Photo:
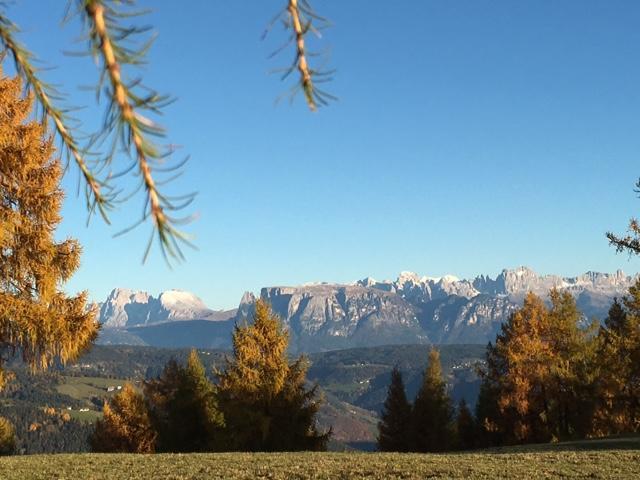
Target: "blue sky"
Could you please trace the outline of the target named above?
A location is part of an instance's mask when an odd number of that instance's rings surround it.
[[[140,264],[149,231],[148,225],[115,240],[110,236],[140,218],[141,199],[125,204],[112,214],[114,226],[108,227],[96,217],[87,229],[83,201],[75,196],[77,172],[73,169],[64,180],[68,195],[59,236],[74,235],[84,246],[83,263],[67,289],[86,289],[99,301],[115,286],[149,290],[152,294],[171,287],[192,290],[214,308],[234,307],[245,290],[258,291],[261,286],[319,281],[349,282],[362,277],[393,278],[403,269],[435,276],[451,273],[461,277],[498,273],[503,268],[526,264],[539,272],[573,275],[589,270],[638,272],[638,260],[615,254],[603,235],[608,230],[623,231],[629,218],[640,210],[632,189],[640,171],[640,3],[636,1],[548,0],[484,0],[387,2],[315,0],[316,10],[332,19],[334,26],[326,31],[321,45],[330,49],[330,65],[339,70],[328,88],[340,101],[312,115],[301,100],[276,106],[273,101],[289,87],[268,71],[289,63],[292,51],[270,60],[268,56],[284,39],[278,28],[263,42],[260,34],[284,1],[230,2],[197,0],[189,2],[143,1],[155,9],[147,19],[160,33],[143,76],[150,86],[178,97],[163,119],[171,140],[192,157],[186,175],[173,186],[178,192],[199,191],[193,210],[200,218],[187,229],[196,236],[197,251],[187,251],[187,262],[168,270],[156,248],[145,265]],[[80,115],[89,129],[98,124],[102,112],[79,86],[95,83],[96,73],[89,59],[63,56],[79,33],[78,19],[61,28],[62,9],[60,0],[18,0],[10,12],[25,32],[21,37],[47,64],[59,67],[46,73],[46,78],[64,85],[74,104],[89,106]]]

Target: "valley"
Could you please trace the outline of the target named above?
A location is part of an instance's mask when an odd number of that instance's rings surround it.
[[[51,420],[69,416],[63,433],[51,424],[49,433],[61,451],[82,451],[87,449],[86,436],[90,424],[101,415],[102,402],[113,397],[125,382],[132,382],[136,388],[141,388],[142,380],[159,375],[164,364],[172,358],[184,362],[190,349],[170,349],[135,346],[101,346],[97,345],[76,363],[43,375],[31,375],[18,365],[13,365],[19,374],[11,387],[0,395],[0,400],[8,417],[19,420],[16,424],[21,445],[25,452],[36,453],[41,450],[30,450],[42,431],[30,430],[32,421],[20,420],[17,411],[48,411]],[[318,415],[319,426],[324,429],[333,428],[333,437],[329,447],[334,450],[372,450],[375,443],[378,415],[385,398],[391,369],[396,365],[402,370],[407,381],[408,395],[412,398],[416,393],[430,346],[425,345],[404,345],[352,349],[313,354],[309,355],[310,367],[308,374],[309,383],[318,383],[325,402]],[[462,398],[473,404],[477,395],[478,381],[475,372],[476,365],[483,361],[484,347],[477,345],[442,345],[441,349],[443,368],[452,397],[457,401]],[[199,349],[199,356],[208,374],[213,377],[214,369],[223,366],[227,351]],[[78,442],[65,442],[65,435],[78,435]]]

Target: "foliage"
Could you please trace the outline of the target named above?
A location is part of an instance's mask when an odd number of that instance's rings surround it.
[[[314,420],[321,403],[316,397],[317,387],[306,390],[305,382],[308,365],[304,356],[291,363],[287,357],[288,335],[277,316],[271,312],[270,306],[264,300],[257,300],[253,324],[236,327],[233,336],[233,358],[228,361],[224,371],[219,374],[219,396],[226,423],[227,447],[233,450],[262,451],[325,450],[331,432],[319,433]]]
[[[459,402],[456,418],[456,435],[457,447],[462,450],[470,450],[477,447],[479,443],[478,438],[478,433],[475,420],[464,399]]]
[[[141,394],[137,393],[131,384],[127,383],[119,394],[114,397],[110,402],[105,403],[103,410],[103,417],[96,422],[95,430],[91,440],[92,450],[96,452],[137,453],[154,453],[157,434],[152,427],[144,398]]]
[[[332,393],[342,400],[366,409],[381,412],[388,392],[390,374],[395,365],[401,370],[409,402],[413,401],[422,384],[425,358],[429,355],[430,345],[389,345],[383,346],[329,351],[310,355],[311,365],[308,376],[312,381],[318,382],[324,391]],[[482,345],[439,345],[439,350],[442,367],[453,399],[467,398],[474,403],[478,393],[479,383],[475,365],[483,360],[486,348]]]
[[[550,307],[546,306],[542,299],[531,293],[525,299],[523,307],[514,313],[498,335],[495,345],[489,344],[487,351],[487,363],[483,374],[483,383],[477,409],[478,420],[482,431],[480,436],[481,444],[523,443],[555,441],[574,438],[584,438],[591,433],[597,395],[596,380],[600,359],[598,355],[594,324],[586,328],[580,328],[580,314],[570,293],[553,290],[549,293]]]
[[[47,138],[45,125],[34,121],[26,122],[32,107],[32,97],[21,98],[21,79],[0,78],[0,253],[0,347],[4,352],[0,365],[0,389],[5,378],[2,364],[7,355],[20,354],[33,370],[48,368],[57,358],[64,362],[77,358],[95,339],[99,328],[94,310],[86,307],[87,292],[69,297],[60,288],[61,284],[69,279],[79,266],[81,249],[77,241],[70,238],[56,243],[54,232],[61,219],[60,212],[64,195],[59,187],[62,168],[59,160],[51,159],[54,151],[52,140]]]
[[[446,384],[443,379],[439,351],[433,347],[430,352],[427,366],[424,373],[423,382],[414,402],[412,411],[410,436],[411,440],[410,451],[433,452],[445,451],[452,447],[454,433],[453,426],[453,410],[450,399],[446,390]]]
[[[485,447],[501,445],[507,443],[507,433],[504,426],[506,422],[503,421],[504,415],[500,410],[498,400],[500,393],[499,385],[489,377],[489,372],[494,373],[496,370],[494,359],[488,356],[486,370],[479,370],[483,379],[481,384],[475,409],[475,421],[477,428],[477,442],[479,447]],[[487,347],[487,351],[492,351],[493,347],[491,343]]]
[[[317,55],[308,51],[306,38],[309,33],[314,33],[320,38],[320,30],[327,27],[329,23],[327,19],[319,15],[308,0],[287,0],[287,7],[270,23],[272,24],[277,20],[281,20],[286,30],[290,32],[287,42],[274,53],[274,55],[290,45],[295,45],[295,55],[294,60],[288,68],[283,69],[282,79],[289,77],[293,72],[298,71],[299,79],[296,85],[291,89],[290,98],[293,99],[298,92],[302,92],[310,110],[315,111],[318,107],[327,105],[329,101],[336,100],[334,96],[319,88],[317,84],[330,81],[334,72],[331,70],[327,71],[310,67],[309,58]]]
[[[15,451],[16,443],[15,429],[8,419],[4,417],[0,417],[0,455],[10,455]]]
[[[31,454],[51,452],[80,452],[89,450],[88,436],[93,429],[93,425],[70,418],[67,408],[71,407],[75,410],[84,407],[84,403],[58,392],[59,376],[53,371],[32,374],[15,360],[9,365],[15,377],[0,394],[0,411],[14,425],[16,438],[15,452],[21,454]]]
[[[408,434],[411,422],[411,406],[407,399],[401,372],[395,367],[391,373],[391,381],[389,385],[387,397],[381,415],[381,419],[378,425],[378,431],[377,446],[379,451],[402,452],[409,451]]]
[[[625,235],[621,236],[611,232],[607,232],[606,236],[609,241],[610,245],[614,246],[618,253],[625,252],[636,255],[640,253],[640,224],[636,218],[631,218]],[[636,194],[640,194],[640,179],[636,182],[634,190]]]
[[[188,358],[186,367],[181,366],[174,360],[169,361],[159,378],[145,382],[144,389],[153,425],[158,433],[158,451],[171,452],[192,452],[218,450],[222,448],[221,437],[224,420],[218,406],[215,389],[206,377],[204,368],[196,352],[192,351]]]
[[[616,299],[609,310],[609,314],[598,334],[598,354],[601,364],[598,379],[598,397],[599,401],[595,416],[594,434],[601,435],[640,431],[640,279],[629,289],[629,295],[622,299],[622,304]]]
[[[16,439],[16,445],[15,452],[21,454],[30,454],[80,452],[89,452],[89,436],[93,429],[92,424],[71,418],[65,410],[46,408],[29,402],[21,402],[4,409],[4,413],[15,427]]]

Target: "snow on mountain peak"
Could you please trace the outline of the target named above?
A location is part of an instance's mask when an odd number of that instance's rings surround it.
[[[409,271],[402,271],[399,275],[397,281],[398,284],[403,284],[407,282],[420,283],[421,279],[419,275],[413,272]]]
[[[173,289],[161,293],[159,297],[161,304],[167,308],[186,308],[202,310],[206,310],[207,308],[203,301],[193,293],[183,290]]]
[[[445,283],[453,283],[458,282],[461,280],[459,278],[453,275],[448,274],[440,278],[440,282]]]
[[[135,291],[124,288],[115,288],[109,295],[105,302],[100,304],[99,321],[107,328],[122,328],[176,320],[188,320],[202,318],[208,318],[212,312],[199,297],[190,292],[179,290],[170,290],[163,292],[156,298],[144,291]]]

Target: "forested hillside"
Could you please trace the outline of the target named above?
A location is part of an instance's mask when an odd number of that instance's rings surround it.
[[[11,366],[17,373],[16,378],[0,396],[3,411],[17,426],[19,451],[30,453],[53,451],[88,451],[87,436],[92,427],[90,423],[99,417],[104,400],[111,398],[128,379],[138,386],[142,380],[157,377],[166,363],[173,357],[184,364],[189,353],[189,349],[165,349],[150,347],[122,346],[95,346],[76,363],[65,367],[59,366],[49,373],[32,375],[15,361]],[[370,449],[374,446],[378,413],[384,400],[391,370],[397,364],[406,375],[410,395],[415,395],[419,384],[420,373],[427,361],[428,345],[405,345],[344,350],[310,355],[311,365],[308,376],[310,382],[318,382],[327,402],[318,413],[321,426],[333,426],[334,434],[330,447],[335,449],[354,448]],[[464,397],[472,404],[475,400],[479,383],[475,373],[475,364],[480,361],[484,353],[484,347],[476,345],[448,345],[441,348],[443,367],[454,398]],[[208,374],[212,375],[214,368],[220,368],[229,352],[217,350],[198,350],[199,356]]]

